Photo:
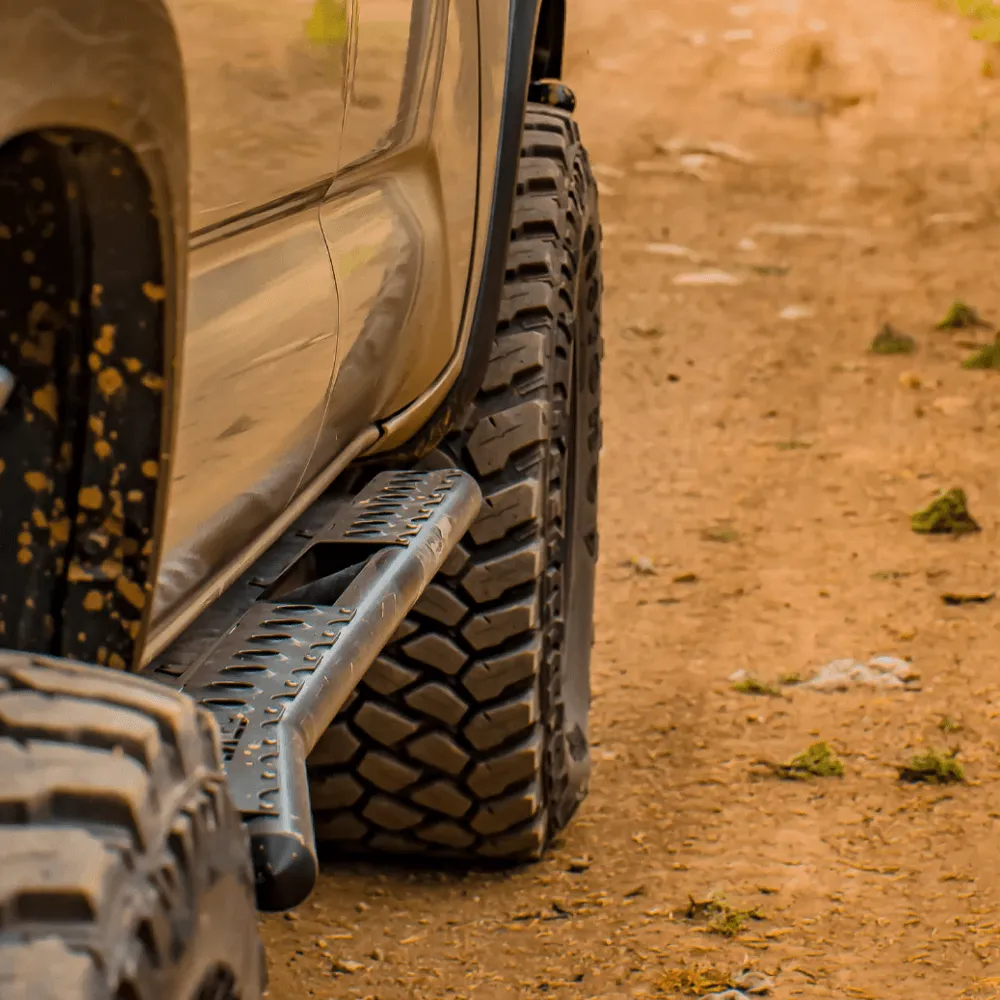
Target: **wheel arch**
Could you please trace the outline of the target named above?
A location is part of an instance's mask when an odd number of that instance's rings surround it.
[[[67,238],[56,237],[51,244],[74,244],[44,255],[37,267],[52,297],[91,272],[104,294],[68,304],[62,327],[70,344],[115,324],[112,307],[130,319],[118,330],[122,351],[144,367],[130,376],[119,366],[127,391],[121,415],[142,413],[147,429],[130,457],[135,467],[123,474],[124,449],[99,462],[85,430],[66,431],[70,402],[56,409],[54,440],[73,438],[74,467],[89,464],[102,481],[82,479],[79,467],[63,476],[62,514],[78,508],[78,488],[91,481],[100,486],[108,509],[94,510],[91,525],[69,517],[70,547],[88,531],[120,521],[126,480],[156,466],[156,476],[145,476],[146,500],[125,513],[148,540],[125,564],[110,550],[98,575],[76,567],[77,580],[71,579],[71,552],[55,558],[32,584],[44,603],[61,606],[76,587],[81,621],[86,601],[89,626],[59,635],[58,616],[35,605],[39,613],[0,637],[3,646],[59,653],[123,666],[135,661],[148,609],[148,591],[155,577],[156,544],[165,500],[177,371],[184,319],[188,225],[188,139],[186,98],[180,49],[171,18],[162,0],[104,0],[99,4],[82,4],[77,0],[47,0],[43,10],[11,0],[0,0],[0,29],[11,43],[0,67],[0,160],[11,194],[27,178],[26,156],[37,156],[51,187],[62,185],[55,214],[71,226]],[[55,549],[51,536],[22,545],[23,523],[6,500],[7,523],[0,523],[0,571],[32,564],[24,548]],[[44,424],[27,384],[9,403],[5,452],[14,449],[20,424]],[[15,334],[29,327],[24,310],[36,305],[25,287],[16,293],[8,287],[0,296],[0,306]],[[31,513],[37,527],[55,522],[52,509],[60,474],[55,472],[49,494],[39,495]],[[156,403],[143,396],[140,379],[155,385]],[[91,398],[96,400],[99,372],[91,360]],[[142,301],[144,320],[130,322],[137,296]],[[126,288],[142,266],[144,277],[138,288]],[[52,385],[59,383],[58,364],[50,361]],[[143,259],[131,268],[127,248]],[[98,608],[91,590],[105,593]],[[99,359],[106,367],[125,356]],[[42,379],[37,356],[33,380]],[[88,411],[82,408],[72,417],[79,422]],[[16,471],[7,461],[8,483]],[[112,633],[110,645],[98,637]]]
[[[180,272],[186,248],[188,224],[188,142],[186,93],[180,48],[172,20],[163,0],[103,0],[98,4],[82,4],[77,0],[46,0],[43,12],[13,0],[0,0],[0,31],[18,44],[9,46],[0,67],[0,146],[17,135],[51,128],[76,129],[107,135],[134,152],[150,183],[164,232],[164,258],[174,272]]]

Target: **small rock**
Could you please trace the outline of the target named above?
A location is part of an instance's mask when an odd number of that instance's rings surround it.
[[[924,220],[924,224],[929,227],[952,226],[964,227],[974,225],[978,222],[980,218],[977,214],[970,212],[947,212],[945,213],[935,213],[930,215]]]
[[[673,278],[673,284],[680,286],[737,286],[743,284],[742,278],[721,270],[713,269],[705,271],[680,274]]]
[[[739,250],[746,252],[752,252],[758,250],[758,244],[752,238],[744,237],[739,242],[737,245]]]
[[[753,155],[729,143],[710,140],[694,140],[687,138],[678,138],[657,144],[657,151],[664,153],[682,156],[688,154],[699,155],[718,158],[745,165],[755,163],[756,159]]]
[[[889,656],[876,656],[868,661],[868,667],[896,677],[901,681],[905,682],[919,679],[919,673],[910,661],[899,657]]]
[[[354,961],[341,959],[335,959],[331,964],[331,968],[334,973],[343,974],[353,974],[363,971],[365,967],[362,963]]]
[[[636,326],[634,325],[627,328],[626,333],[637,338],[647,340],[652,340],[661,338],[664,334],[660,328],[653,326]]]
[[[747,970],[733,977],[733,984],[746,994],[752,996],[766,996],[774,986],[774,979],[762,972],[755,970]]]
[[[653,255],[686,260],[692,263],[701,264],[708,262],[711,258],[685,246],[671,243],[648,243],[643,248],[646,253]]]
[[[905,372],[900,375],[899,381],[903,387],[916,390],[921,388],[923,384],[920,376],[912,372]]]
[[[825,693],[835,693],[847,691],[857,687],[869,687],[881,690],[916,690],[920,675],[912,663],[902,658],[890,656],[876,656],[864,664],[849,658],[835,660],[821,667],[813,677],[801,683],[798,688]]]
[[[782,237],[792,237],[843,238],[866,239],[864,231],[855,228],[795,223],[758,223],[753,226],[750,232],[754,235],[768,235]]]
[[[653,560],[646,556],[637,556],[632,559],[630,564],[638,575],[656,575],[657,573]]]
[[[588,871],[591,866],[591,860],[587,857],[579,857],[570,860],[567,870],[571,873],[578,874]]]
[[[701,180],[708,180],[710,176],[709,171],[711,160],[707,155],[698,153],[690,153],[681,156],[679,159],[680,171]]]
[[[864,664],[850,659],[834,660],[819,669],[813,677],[798,686],[802,688],[827,694],[850,690],[856,687],[870,687],[888,691],[914,690],[920,679],[920,674],[912,663],[897,656],[875,656]]]
[[[941,597],[943,603],[950,606],[960,606],[972,604],[982,604],[991,602],[995,597],[995,592],[963,593],[948,592],[942,594]]]
[[[782,309],[779,315],[780,319],[788,321],[795,321],[810,318],[815,315],[815,308],[805,305],[789,305]]]

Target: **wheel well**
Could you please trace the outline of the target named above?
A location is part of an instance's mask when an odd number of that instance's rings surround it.
[[[565,0],[542,0],[540,8],[532,61],[531,78],[533,82],[543,79],[557,79],[561,76],[566,13]]]
[[[164,420],[166,363],[164,304],[167,297],[160,226],[149,180],[134,152],[104,133],[79,130],[48,130],[15,135],[0,148],[0,363],[14,376],[14,388],[0,419],[0,645],[20,650],[51,653],[124,668],[133,661],[149,592]]]

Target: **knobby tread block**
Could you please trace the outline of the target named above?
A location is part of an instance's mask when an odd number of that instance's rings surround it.
[[[134,675],[24,654],[0,653],[0,995],[6,1000],[119,1000],[188,1000],[192,983],[214,983],[227,975],[243,1000],[261,997],[263,975],[247,836],[226,792],[215,726],[188,698]]]
[[[596,476],[599,436],[579,428],[599,428],[600,324],[600,246],[595,187],[575,123],[564,111],[530,104],[526,117],[503,296],[494,346],[483,384],[466,426],[448,437],[440,449],[446,462],[475,474],[484,495],[480,517],[410,614],[409,627],[391,644],[310,759],[317,838],[350,853],[424,854],[518,860],[537,858],[552,835],[567,822],[587,787],[569,763],[586,759],[586,734],[570,732],[564,707],[567,678],[587,685],[588,659],[568,665],[562,653],[566,634],[581,630],[589,638],[590,622],[564,609],[570,446],[586,467],[583,534],[596,539]],[[591,587],[596,542],[590,556]]]

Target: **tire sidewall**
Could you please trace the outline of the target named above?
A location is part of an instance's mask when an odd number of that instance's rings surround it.
[[[543,578],[543,607],[549,614],[543,675],[543,711],[555,714],[550,722],[544,781],[552,834],[563,829],[588,791],[590,775],[589,714],[591,699],[590,671],[598,547],[598,467],[601,442],[600,405],[601,359],[601,268],[597,192],[585,150],[578,142],[568,178],[567,251],[575,266],[573,309],[569,322],[569,394],[564,402],[552,395],[554,436],[549,453],[548,480],[561,479],[561,504],[548,504],[547,538],[560,540],[550,548],[548,569]],[[562,530],[553,530],[552,520],[560,520]],[[555,478],[552,465],[563,467]]]

